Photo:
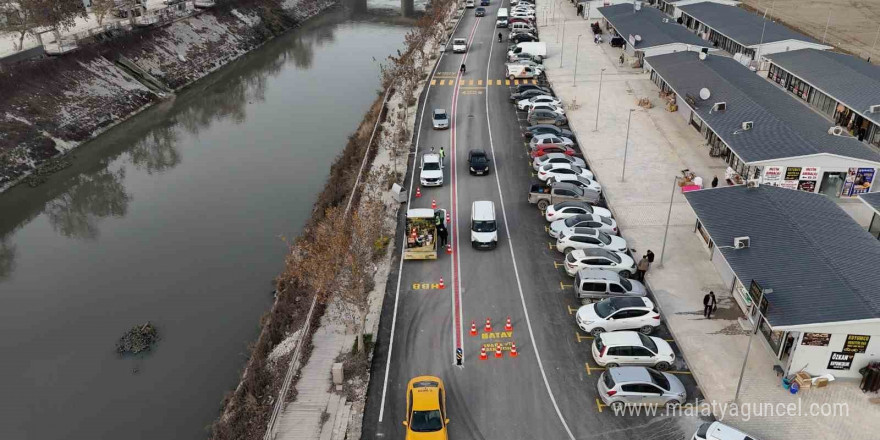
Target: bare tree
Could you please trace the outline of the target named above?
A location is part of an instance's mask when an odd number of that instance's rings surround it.
[[[337,275],[342,262],[345,251],[348,247],[349,238],[346,223],[340,208],[335,207],[327,210],[324,217],[304,233],[304,237],[296,242],[288,255],[282,278],[294,280],[298,280],[316,294],[321,302],[326,302],[331,295],[334,287],[337,283]]]
[[[35,28],[39,26],[36,15],[37,9],[34,4],[38,2],[34,0],[0,0],[0,14],[6,18],[0,25],[0,31],[16,34],[18,38],[18,43],[13,42],[14,50],[19,51],[23,49],[23,41],[28,34],[34,34]]]
[[[94,14],[99,25],[102,25],[105,18],[109,14],[117,7],[116,0],[92,0],[91,10]]]

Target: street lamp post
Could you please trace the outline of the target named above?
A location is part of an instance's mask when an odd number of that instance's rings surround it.
[[[756,308],[757,316],[754,323],[753,322],[754,327],[749,336],[747,348],[742,365],[734,398],[734,402],[738,402],[742,383],[743,381],[745,369],[748,361],[753,337],[759,331],[759,327],[763,319],[763,313],[761,310],[762,303],[763,305],[765,293],[773,293],[773,289],[761,289],[761,294],[758,303],[752,305]]]
[[[622,172],[621,179],[622,182],[625,182],[625,173],[628,148],[629,143],[628,142],[630,127],[631,116],[634,110],[635,109],[629,109],[626,134],[625,150],[624,155]]]
[[[576,87],[576,79],[578,63],[579,47],[580,38],[584,35],[583,34],[579,34],[577,39],[576,50],[576,54],[574,70],[573,83],[573,87]]]
[[[667,240],[668,234],[669,225],[671,217],[671,213],[675,190],[678,184],[679,176],[675,176],[673,184],[672,191],[670,198],[665,231],[661,251],[660,258],[658,266],[662,268],[665,254],[665,248]]]
[[[594,132],[598,130],[598,120],[599,116],[600,104],[602,84],[603,75],[606,68],[602,68],[600,72],[600,80],[598,93],[597,98],[597,106],[595,123]]]
[[[560,69],[562,66],[563,62],[564,46],[564,42],[565,26],[567,22],[564,19],[562,22],[562,38],[560,50]]]

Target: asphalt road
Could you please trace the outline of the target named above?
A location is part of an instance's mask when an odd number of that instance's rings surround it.
[[[550,247],[542,213],[527,201],[528,187],[533,178],[522,131],[526,123],[509,100],[512,86],[504,84],[507,30],[501,30],[506,40],[498,44],[495,17],[499,3],[493,2],[484,18],[477,18],[469,8],[456,28],[454,38],[469,38],[467,54],[444,53],[421,96],[411,172],[420,154],[442,146],[446,152],[444,187],[421,188],[422,198],[414,198],[419,173],[415,169],[410,208],[430,207],[433,200],[439,208],[451,209],[453,254],[442,253],[437,260],[403,262],[401,271],[393,271],[388,284],[373,363],[362,437],[404,439],[405,393],[408,380],[419,375],[436,375],[447,385],[450,439],[689,439],[700,420],[684,417],[658,416],[617,416],[598,403],[596,385],[601,369],[596,368],[589,354],[591,339],[576,328],[573,312],[580,304],[573,299],[570,276],[554,264],[562,261],[562,255]],[[493,250],[471,249],[469,227],[471,204],[479,200],[494,201],[499,222],[499,246]],[[473,176],[468,173],[467,154],[472,147],[486,150],[492,159],[489,176]],[[450,130],[432,130],[430,114],[433,108],[446,108],[453,118]],[[683,363],[674,368],[687,387],[690,402],[699,395]],[[460,347],[464,356],[462,366],[457,366],[455,352]],[[492,347],[503,345],[503,358],[496,358]],[[483,329],[487,317],[492,321],[493,331],[487,334]],[[488,346],[488,360],[480,359],[480,347]],[[507,316],[511,319],[513,331],[503,331]],[[471,323],[476,321],[478,336],[469,335]],[[510,356],[510,345],[515,343],[519,356]],[[396,242],[401,250],[403,231],[401,226]],[[670,338],[663,327],[654,336]],[[458,68],[464,61],[468,71],[461,76]],[[435,288],[442,276],[446,288]]]

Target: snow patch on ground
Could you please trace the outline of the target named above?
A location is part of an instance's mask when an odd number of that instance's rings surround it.
[[[268,363],[273,364],[283,357],[291,354],[299,343],[302,331],[297,329],[297,331],[285,337],[285,339],[275,346],[272,351],[268,356]]]

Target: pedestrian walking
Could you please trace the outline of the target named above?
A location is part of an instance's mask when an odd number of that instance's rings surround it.
[[[719,180],[716,174],[713,179],[711,183],[711,187],[714,188],[715,188],[718,186]]]
[[[648,269],[650,264],[647,255],[643,255],[642,259],[638,262],[637,269],[637,274],[639,281],[645,281],[645,275]]]
[[[625,56],[622,52],[619,58],[619,65],[623,65],[625,60]]]
[[[703,300],[704,308],[704,317],[707,319],[711,319],[711,314],[716,311],[717,307],[717,303],[715,295],[713,291],[711,291],[705,295]]]
[[[438,235],[440,244],[440,248],[446,246],[448,238],[448,231],[446,227],[442,225],[438,228]]]
[[[649,264],[649,268],[653,263],[655,258],[655,254],[649,249],[648,251],[647,249],[646,256],[647,257]]]
[[[441,161],[445,160],[445,152],[443,147],[441,146],[439,150],[439,154],[441,159]]]

